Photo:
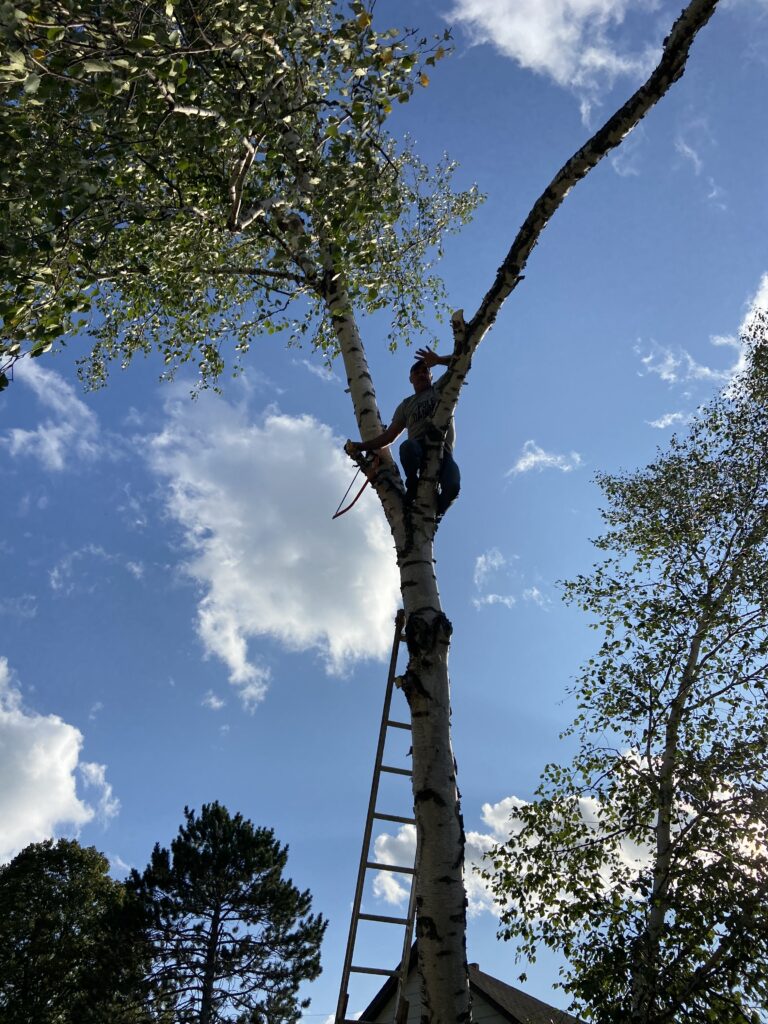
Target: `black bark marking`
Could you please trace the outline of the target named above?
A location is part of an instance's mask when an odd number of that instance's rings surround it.
[[[430,695],[421,682],[420,675],[408,667],[402,678],[402,689],[410,706],[413,700],[419,697],[430,699]],[[418,717],[415,713],[413,717]]]
[[[439,793],[429,787],[421,790],[414,794],[414,803],[416,804],[430,801],[440,807],[445,807],[446,805],[445,801]]]
[[[431,653],[438,644],[447,645],[450,641],[453,629],[452,624],[445,614],[431,609],[420,609],[411,613],[408,617],[405,630],[409,652],[414,655]],[[429,616],[423,613],[433,611],[433,615]]]
[[[434,941],[440,941],[440,937],[435,925],[434,921],[431,917],[419,916],[417,920],[416,930],[417,934],[417,938],[425,938]]]

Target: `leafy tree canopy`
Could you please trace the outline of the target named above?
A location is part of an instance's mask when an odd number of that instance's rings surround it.
[[[503,903],[502,935],[521,940],[523,952],[534,956],[539,943],[563,951],[570,962],[563,985],[598,1022],[763,1021],[768,1013],[768,714],[768,354],[765,318],[758,317],[751,330],[748,371],[696,417],[687,436],[675,438],[651,465],[637,472],[598,477],[607,501],[607,533],[595,543],[607,556],[591,573],[566,585],[566,596],[590,614],[605,638],[599,652],[585,664],[574,690],[580,710],[571,731],[580,747],[571,765],[547,767],[535,800],[521,808],[509,843],[492,851],[492,888]]]
[[[144,970],[150,961],[136,907],[126,900],[124,886],[108,876],[109,861],[94,848],[83,848],[78,842],[61,839],[30,845],[0,869],[0,1019],[6,1024],[101,1024],[108,1020],[117,1024],[141,1024],[148,1020],[144,1002]]]
[[[288,329],[294,339],[306,335],[331,356],[335,351],[329,304],[332,280],[343,279],[349,302],[368,313],[387,307],[392,315],[391,343],[421,330],[425,302],[442,303],[441,285],[428,269],[444,233],[467,219],[478,201],[476,190],[455,194],[450,185],[453,166],[447,159],[432,171],[387,133],[386,120],[393,107],[429,81],[427,70],[446,53],[447,38],[430,43],[407,30],[374,31],[370,12],[357,0],[344,9],[330,0],[130,0],[15,0],[0,7],[0,132],[5,142],[0,157],[0,355],[13,358],[26,351],[38,356],[63,336],[87,333],[94,347],[85,371],[91,386],[104,382],[107,361],[159,348],[170,371],[191,358],[198,360],[202,383],[214,381],[223,370],[226,347],[242,355],[256,334]]]
[[[321,916],[311,915],[311,896],[282,877],[288,855],[269,829],[256,828],[239,814],[232,816],[218,803],[204,805],[199,816],[186,807],[185,820],[169,850],[156,845],[148,867],[141,875],[134,870],[127,887],[147,908],[152,917],[151,933],[155,952],[154,980],[156,993],[175,1007],[175,1019],[203,1024],[221,1021],[298,1021],[301,1007],[309,1004],[296,998],[300,983],[320,975],[319,947],[327,924]]]

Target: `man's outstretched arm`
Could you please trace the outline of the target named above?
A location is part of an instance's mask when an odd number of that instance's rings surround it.
[[[374,451],[390,445],[399,435],[403,429],[403,425],[398,425],[394,419],[387,429],[369,441],[348,441],[348,447],[361,452],[366,451]]]

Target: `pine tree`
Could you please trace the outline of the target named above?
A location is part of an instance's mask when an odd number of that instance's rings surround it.
[[[258,828],[239,814],[232,815],[218,803],[203,805],[200,815],[185,807],[185,821],[168,850],[157,843],[144,873],[132,872],[127,887],[147,909],[154,952],[153,983],[158,1005],[171,1004],[178,1024],[213,1024],[220,1021],[296,1021],[303,1005],[296,996],[300,983],[320,974],[320,944],[327,924],[321,916],[311,914],[311,896],[283,877],[288,852],[270,829]]]

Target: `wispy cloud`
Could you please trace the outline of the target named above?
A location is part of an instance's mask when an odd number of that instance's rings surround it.
[[[768,310],[768,273],[763,273],[755,291],[745,302],[745,311],[737,334],[711,335],[708,342],[714,349],[731,349],[734,354],[729,365],[717,367],[698,361],[686,348],[662,346],[653,340],[636,344],[635,349],[643,368],[640,372],[644,375],[654,374],[669,385],[685,385],[700,382],[723,386],[729,385],[746,367],[746,351],[741,336],[748,332],[758,310]],[[681,412],[673,412],[649,422],[651,426],[661,428],[686,421],[687,415]]]
[[[690,415],[679,411],[667,413],[654,420],[646,420],[647,424],[657,429],[665,429],[676,424],[686,424],[690,419]]]
[[[94,789],[97,795],[96,814],[101,823],[105,825],[120,812],[120,801],[115,797],[112,786],[106,779],[106,765],[93,762],[84,762],[78,767],[86,789]]]
[[[715,347],[730,347],[736,352],[736,359],[731,365],[724,367],[715,367],[699,362],[685,349],[681,347],[673,348],[660,345],[654,341],[636,344],[635,350],[643,367],[641,375],[654,374],[669,385],[683,384],[698,381],[724,385],[745,368],[745,353],[739,339],[735,336],[711,336],[710,343]]]
[[[532,439],[525,442],[520,455],[514,465],[507,471],[506,476],[512,476],[532,471],[532,470],[541,471],[545,469],[556,469],[562,472],[569,472],[580,467],[583,462],[581,455],[573,450],[568,455],[547,452]]]
[[[19,619],[31,619],[35,617],[37,613],[37,600],[35,595],[26,593],[21,595],[0,598],[0,616]]]
[[[611,165],[616,174],[622,177],[636,177],[640,175],[641,161],[641,155],[646,136],[643,126],[641,123],[635,127],[623,140],[619,148],[613,151],[610,157]]]
[[[706,190],[704,197],[708,203],[723,211],[727,209],[725,190],[717,184],[711,174],[704,174],[705,166],[704,152],[709,152],[717,145],[706,118],[697,117],[692,119],[680,129],[674,141],[675,149],[685,164],[691,168],[695,177],[702,177],[706,183]]]
[[[521,601],[526,604],[533,604],[546,611],[552,603],[537,585],[525,586],[524,575],[516,564],[519,560],[516,555],[508,559],[498,548],[494,547],[476,557],[473,575],[474,593],[471,598],[472,605],[478,610],[494,606],[512,609]],[[512,593],[510,587],[517,591]]]
[[[495,571],[507,565],[507,560],[495,546],[486,552],[481,554],[476,558],[473,579],[475,587],[479,588],[484,585],[489,575]]]
[[[47,470],[59,472],[75,461],[92,461],[104,454],[105,449],[101,436],[97,417],[77,395],[71,385],[55,372],[40,366],[38,360],[28,359],[20,363],[17,370],[17,378],[24,385],[32,389],[38,401],[51,414],[35,429],[12,428],[0,441],[13,457],[31,457],[37,459]]]
[[[298,360],[294,359],[292,364],[302,366],[310,373],[325,383],[341,383],[341,379],[330,366],[326,364],[320,365],[312,362],[306,359]]]
[[[472,602],[475,608],[480,609],[485,606],[501,605],[508,608],[514,607],[517,602],[516,596],[509,594],[499,594],[491,592],[479,596],[473,597]]]
[[[622,39],[622,22],[632,6],[630,0],[524,0],[455,0],[447,16],[449,21],[463,26],[474,44],[488,43],[523,67],[550,78],[558,85],[572,91],[579,97],[583,118],[588,120],[591,104],[620,77],[636,78],[651,69],[660,37],[642,50],[627,48]],[[651,0],[639,4],[651,12],[657,5]],[[652,23],[651,32],[657,32],[657,26]]]
[[[107,552],[101,545],[89,543],[67,553],[58,560],[48,573],[50,587],[59,597],[66,597],[76,592],[93,593],[105,579],[103,571],[93,571],[92,562],[118,566],[126,570],[136,580],[143,578],[144,568],[142,564],[129,560],[124,560],[122,556]]]
[[[202,706],[214,711],[220,710],[224,707],[226,702],[221,698],[214,694],[210,689],[203,698],[201,702]]]
[[[498,593],[499,586],[508,584],[510,575],[510,561],[495,547],[494,547],[476,557],[473,575],[474,588],[476,592],[472,598],[472,604],[477,610],[494,605],[500,605],[511,609],[516,603],[516,597],[510,593]]]
[[[527,588],[523,591],[523,598],[526,602],[534,604],[543,610],[548,610],[552,603],[550,598],[543,594],[539,587],[535,586]]]
[[[678,136],[675,141],[675,148],[678,153],[691,163],[695,174],[699,175],[703,167],[703,162],[697,151],[681,137]]]

